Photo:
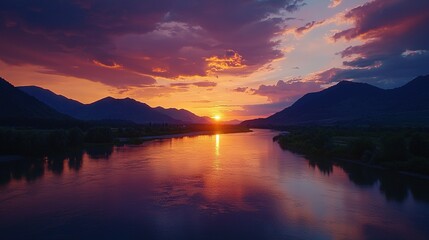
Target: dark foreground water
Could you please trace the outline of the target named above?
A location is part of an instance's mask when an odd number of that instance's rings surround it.
[[[54,157],[37,161],[22,161],[0,165],[0,239],[429,239],[429,181],[385,172],[345,163],[333,164],[329,162],[317,163],[283,150],[271,140],[276,133],[265,130],[258,130],[251,133],[188,137],[153,141],[137,146],[91,148],[72,156]]]

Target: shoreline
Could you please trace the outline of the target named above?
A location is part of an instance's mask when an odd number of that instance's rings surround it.
[[[405,171],[391,169],[375,164],[371,164],[363,162],[356,160],[347,159],[341,158],[334,158],[333,160],[329,160],[334,162],[337,161],[342,162],[346,162],[362,166],[366,167],[380,170],[384,171],[388,171],[404,175],[414,177],[420,178],[424,179],[429,180],[429,175],[422,174]]]
[[[154,140],[159,139],[164,139],[177,138],[195,136],[212,135],[223,134],[244,133],[248,132],[252,132],[252,130],[249,130],[245,131],[232,131],[228,132],[228,131],[223,132],[209,131],[197,131],[185,133],[170,134],[162,135],[145,136],[141,137],[134,138],[139,140],[146,141]],[[133,138],[118,138],[120,144],[121,143],[126,143]]]
[[[162,139],[167,139],[187,137],[198,136],[210,135],[223,134],[228,134],[241,133],[252,132],[252,130],[248,130],[246,131],[227,131],[223,132],[209,131],[197,131],[185,133],[158,135],[140,137],[136,138],[117,138],[118,142],[114,143],[108,143],[109,145],[112,144],[114,145],[123,144],[139,145],[147,141]],[[25,155],[9,154],[4,155],[0,154],[0,164],[5,163],[19,161],[23,160],[27,158]],[[101,144],[89,144],[84,146],[106,145],[106,142]],[[136,139],[143,142],[135,143],[130,141]]]
[[[371,168],[398,173],[403,175],[412,176],[425,179],[429,179],[429,170],[428,133],[409,129],[383,129],[379,130],[367,129],[363,129],[311,128],[303,127],[294,129],[290,134],[273,136],[273,141],[277,142],[281,148],[296,153],[300,154],[310,160],[320,158],[329,159],[334,162],[348,162]]]
[[[373,164],[366,163],[358,160],[347,159],[343,158],[333,157],[322,161],[329,161],[333,163],[345,162],[370,168],[380,170],[387,172],[391,172],[407,176],[414,177],[422,179],[429,180],[429,175],[399,170],[390,169],[382,166],[381,165]],[[303,157],[308,161],[311,159],[316,161],[320,161],[322,160],[317,160],[314,158],[312,158],[305,154],[298,153],[288,149],[281,149]]]

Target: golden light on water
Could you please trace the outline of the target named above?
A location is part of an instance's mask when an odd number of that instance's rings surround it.
[[[216,156],[219,156],[220,138],[220,136],[221,135],[217,134],[215,136],[215,144]]]
[[[221,135],[217,134],[215,136],[215,156],[216,154],[214,161],[215,170],[219,171],[220,169],[221,171],[220,162],[219,156],[220,154],[220,136]]]

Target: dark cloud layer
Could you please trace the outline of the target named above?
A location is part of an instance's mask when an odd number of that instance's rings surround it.
[[[56,1],[40,0],[2,0],[0,4],[0,60],[15,65],[31,64],[42,66],[47,72],[84,78],[105,83],[114,86],[154,84],[153,75],[172,78],[190,75],[206,75],[211,68],[217,71],[227,71],[231,68],[243,68],[256,69],[264,64],[282,56],[272,39],[280,30],[280,24],[284,19],[273,16],[281,10],[294,11],[302,5],[302,0],[235,0],[207,1],[197,0],[177,1],[169,0],[121,1],[87,0]]]
[[[348,68],[341,69],[337,68],[331,69],[319,75],[319,80],[323,80],[329,82],[336,82],[342,80],[354,80],[368,82],[384,87],[397,87],[413,77],[429,73],[429,28],[429,1],[425,0],[416,0],[411,2],[406,0],[375,0],[364,5],[350,10],[345,16],[355,22],[355,26],[342,32],[337,33],[332,37],[336,40],[343,38],[349,40],[357,38],[363,39],[365,43],[361,45],[349,47],[340,53],[343,58],[349,58],[342,63]]]

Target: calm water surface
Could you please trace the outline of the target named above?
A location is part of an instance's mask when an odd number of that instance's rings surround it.
[[[251,133],[245,133],[178,138],[152,141],[138,146],[102,147],[83,151],[72,156],[54,157],[45,160],[14,162],[0,165],[0,239],[429,239],[429,181],[395,174],[344,163],[314,162],[284,150],[271,140],[276,133],[266,130],[257,130]]]

